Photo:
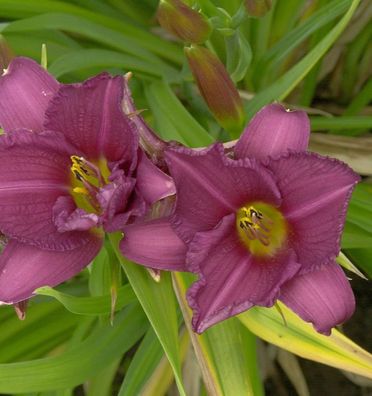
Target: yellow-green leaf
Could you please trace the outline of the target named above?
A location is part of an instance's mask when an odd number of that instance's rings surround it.
[[[367,352],[334,328],[330,336],[325,336],[318,333],[313,329],[312,325],[303,321],[283,304],[278,303],[285,317],[286,325],[277,309],[273,308],[269,308],[255,307],[238,316],[242,323],[251,331],[266,341],[285,349],[302,357],[370,378],[372,378],[372,355]]]

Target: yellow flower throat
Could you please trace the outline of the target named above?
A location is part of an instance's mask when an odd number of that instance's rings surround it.
[[[236,226],[240,239],[252,255],[260,257],[272,257],[285,244],[287,237],[287,233],[288,227],[285,219],[279,210],[271,205],[261,202],[254,202],[242,207],[237,211],[236,218]]]

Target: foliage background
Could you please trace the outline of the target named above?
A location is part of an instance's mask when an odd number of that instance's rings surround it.
[[[208,392],[219,395],[263,395],[265,381],[267,394],[310,394],[302,369],[309,363],[299,363],[292,353],[354,373],[346,375],[356,385],[348,388],[348,394],[362,394],[364,387],[371,386],[372,360],[370,355],[336,331],[329,339],[319,335],[283,308],[288,325],[284,326],[282,319],[276,310],[254,308],[247,313],[211,328],[201,338],[189,333],[181,318],[190,315],[185,306],[184,292],[191,279],[187,276],[164,274],[160,283],[155,283],[144,269],[123,260],[115,251],[116,241],[113,235],[111,241],[85,272],[55,290],[45,288],[31,301],[26,320],[19,322],[9,306],[0,308],[0,393],[7,394],[65,396],[74,394],[97,395],[157,395],[170,394],[204,395]],[[271,11],[263,18],[248,18],[236,26],[231,18],[239,10],[240,0],[189,0],[219,24],[207,44],[228,67],[244,99],[247,120],[264,104],[277,100],[309,111],[312,125],[311,149],[346,161],[364,177],[352,198],[342,243],[344,254],[339,261],[350,270],[361,307],[350,330],[368,348],[369,339],[364,336],[371,333],[371,301],[366,280],[358,280],[357,273],[372,277],[372,138],[369,130],[372,125],[372,82],[371,78],[372,44],[372,5],[369,0],[298,0],[274,1]],[[103,70],[116,74],[132,71],[134,75],[131,84],[137,108],[144,109],[143,116],[164,139],[180,141],[191,146],[204,146],[217,139],[226,141],[238,137],[220,127],[198,93],[183,53],[183,44],[160,28],[155,17],[158,0],[0,0],[1,33],[14,54],[28,56],[40,61],[42,43],[47,47],[48,70],[63,82],[80,81]],[[316,372],[324,378],[324,389],[335,383],[334,372],[321,366],[308,371],[312,390],[311,378]],[[118,289],[114,325],[110,324],[112,284]],[[272,344],[258,342],[256,335]],[[2,42],[2,50],[6,57],[6,44]],[[117,268],[120,260],[123,270]]]

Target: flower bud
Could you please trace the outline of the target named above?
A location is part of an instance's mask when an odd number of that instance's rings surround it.
[[[241,131],[245,118],[242,101],[235,86],[222,63],[214,53],[203,47],[193,46],[184,49],[192,72],[194,76],[200,92],[207,104],[209,108],[221,126],[227,130],[233,132],[237,132]]]
[[[211,32],[211,26],[209,22],[202,14],[191,8],[180,0],[160,0],[157,14],[157,18],[161,26],[166,30],[179,38],[185,42],[190,43],[202,43],[207,40]]]
[[[261,17],[265,15],[271,9],[272,5],[272,1],[270,0],[245,0],[245,4],[248,14],[253,17]]]

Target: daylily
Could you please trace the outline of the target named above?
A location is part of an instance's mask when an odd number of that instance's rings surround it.
[[[354,310],[355,302],[349,282],[335,260],[340,250],[340,238],[351,193],[359,178],[345,163],[306,151],[310,131],[308,118],[304,112],[287,110],[277,104],[267,106],[256,115],[228,155],[221,144],[217,143],[201,151],[184,148],[167,149],[166,157],[170,172],[176,184],[177,196],[174,213],[167,218],[125,227],[125,237],[120,246],[127,256],[144,264],[151,263],[159,268],[191,271],[200,277],[190,288],[187,295],[189,303],[194,312],[193,327],[199,334],[213,324],[244,311],[255,305],[269,307],[278,299],[282,301],[306,321],[312,322],[317,331],[328,335],[333,327],[348,319]]]
[[[125,79],[120,76],[113,77],[103,73],[80,84],[61,85],[34,61],[24,58],[16,58],[0,79],[0,124],[6,132],[0,139],[0,231],[8,241],[0,257],[0,303],[13,304],[29,298],[35,289],[45,285],[54,286],[73,276],[90,263],[102,246],[104,233],[119,230],[126,222],[144,214],[148,206],[158,199],[175,192],[169,177],[156,168],[139,148],[136,124],[123,111],[122,106],[124,91],[128,92]],[[155,177],[159,182],[155,190],[148,180]]]

